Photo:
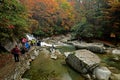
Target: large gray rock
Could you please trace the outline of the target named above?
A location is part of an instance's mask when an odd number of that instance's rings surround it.
[[[111,71],[106,67],[96,67],[98,68],[94,69],[94,74],[97,80],[109,80],[109,79],[111,75]]]
[[[100,62],[100,58],[95,54],[88,50],[82,49],[84,50],[78,50],[74,52],[72,53],[74,54],[69,54],[67,58],[66,57],[66,62],[73,68],[77,71],[81,73],[86,74],[93,71],[93,69],[97,67],[98,66]]]
[[[74,41],[70,43],[73,45],[78,49],[86,49],[91,51],[95,53],[105,53],[105,51],[106,53],[105,48],[102,43],[91,43],[81,42],[81,43],[77,41]]]
[[[105,49],[103,47],[93,46],[88,46],[87,49],[95,53],[105,53]]]
[[[120,55],[120,50],[118,49],[114,49],[112,52],[112,54],[115,54]]]

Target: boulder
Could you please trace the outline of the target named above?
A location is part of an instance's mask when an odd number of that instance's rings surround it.
[[[72,54],[72,52],[64,52],[64,56],[67,57],[68,57],[69,54]]]
[[[94,69],[94,74],[97,80],[109,80],[109,79],[111,75],[111,71],[106,67],[96,67],[98,68]]]
[[[86,74],[93,71],[93,69],[97,67],[98,66],[100,62],[100,58],[95,54],[88,50],[82,49],[84,50],[78,50],[73,52],[73,54],[69,54],[67,58],[66,59],[66,63],[67,63],[73,68],[77,71],[81,73]]]
[[[87,49],[95,53],[105,53],[105,49],[103,47],[93,46],[88,46]]]
[[[86,49],[91,51],[95,53],[105,53],[105,51],[106,53],[105,48],[102,43],[91,43],[81,42],[81,43],[77,41],[74,41],[70,43],[76,47],[76,49]]]
[[[115,54],[120,55],[120,50],[116,49],[114,49],[113,51],[112,49],[112,54]]]

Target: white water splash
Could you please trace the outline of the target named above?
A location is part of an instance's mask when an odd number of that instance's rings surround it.
[[[33,35],[29,34],[26,34],[27,39],[30,40],[35,39],[36,41],[36,39]]]

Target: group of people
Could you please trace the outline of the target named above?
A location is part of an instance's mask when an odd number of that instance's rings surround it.
[[[20,49],[16,44],[15,46],[11,51],[12,55],[13,54],[15,62],[19,62],[19,55],[21,54],[25,54],[25,52],[28,52],[31,46],[35,45],[36,43],[37,46],[41,46],[41,41],[40,40],[36,42],[35,40],[31,40],[31,42],[29,39],[29,41],[25,38],[23,38],[22,41],[22,47]]]

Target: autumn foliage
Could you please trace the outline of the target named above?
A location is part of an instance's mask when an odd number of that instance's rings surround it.
[[[37,36],[49,36],[61,34],[65,34],[72,31],[78,36],[76,37],[82,37],[80,36],[91,38],[100,38],[108,36],[110,36],[110,34],[113,34],[117,36],[117,38],[120,38],[120,18],[119,20],[120,14],[120,1],[118,0],[1,0],[0,3],[0,35],[1,41],[3,41],[8,38],[10,39],[12,37],[22,37],[23,34],[29,31],[31,33],[32,33]]]
[[[74,23],[74,16],[73,7],[70,5],[73,5],[73,3],[69,2],[66,0],[21,0],[21,1],[26,7],[28,11],[28,16],[29,14],[30,19],[34,19],[34,20],[38,21],[39,26],[38,28],[44,32],[53,35],[51,34],[56,34],[60,32],[58,31],[62,30],[63,32],[63,33],[70,30],[72,26]],[[60,29],[60,30],[56,30],[58,29],[56,28]],[[35,31],[34,29],[35,33],[38,29]],[[33,28],[32,24],[31,27]]]

